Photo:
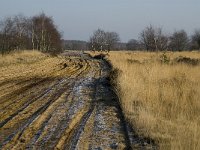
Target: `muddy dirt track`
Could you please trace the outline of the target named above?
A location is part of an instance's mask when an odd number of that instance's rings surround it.
[[[34,149],[38,150],[61,149],[71,150],[76,149],[85,150],[122,149],[156,149],[147,138],[147,140],[140,138],[135,134],[134,130],[129,127],[125,120],[116,95],[110,84],[109,75],[111,67],[107,61],[99,59],[94,59],[87,55],[80,56],[77,56],[71,59],[66,58],[67,63],[63,62],[52,69],[52,77],[36,77],[28,79],[18,78],[12,80],[0,82],[0,90],[3,94],[0,98],[0,149]],[[15,89],[11,91],[7,90],[14,85]],[[57,74],[62,74],[62,76],[57,76]],[[73,69],[68,65],[73,66]]]

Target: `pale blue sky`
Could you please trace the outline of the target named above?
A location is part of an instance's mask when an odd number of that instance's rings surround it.
[[[90,35],[98,28],[111,31],[115,31],[119,33],[122,41],[127,41],[132,38],[137,38],[142,29],[146,26],[150,24],[161,27],[167,32],[172,32],[175,30],[184,29],[190,34],[196,29],[200,28],[200,0],[0,0],[0,20],[6,16],[11,16],[17,14],[22,13],[26,16],[30,16],[38,14],[41,12],[47,13],[46,14],[53,17],[55,22],[58,26],[60,30],[64,32],[63,37],[67,39],[88,40]]]

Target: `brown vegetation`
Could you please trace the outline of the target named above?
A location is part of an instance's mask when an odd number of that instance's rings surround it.
[[[120,70],[117,79],[117,86],[120,97],[121,104],[126,117],[137,131],[139,135],[143,135],[152,138],[158,142],[160,149],[200,149],[200,103],[199,99],[200,95],[200,73],[199,71],[200,67],[199,63],[200,57],[200,52],[169,52],[165,53],[157,52],[159,53],[151,52],[111,52],[109,58],[115,69]]]

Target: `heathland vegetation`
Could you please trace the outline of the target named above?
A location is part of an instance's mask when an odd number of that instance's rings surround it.
[[[114,71],[115,75],[115,86],[119,96],[122,107],[126,117],[134,128],[135,128],[140,136],[144,136],[152,138],[156,141],[161,149],[196,149],[194,150],[200,149],[200,103],[199,99],[200,95],[200,71],[199,73],[200,65],[200,53],[196,51],[188,52],[168,52],[164,53],[160,52],[112,52],[109,53],[110,57],[109,58],[115,69]]]
[[[200,82],[199,78],[200,56],[199,50],[200,46],[200,31],[196,30],[192,36],[188,36],[184,30],[175,31],[173,34],[169,35],[164,34],[161,28],[156,28],[150,25],[143,30],[140,35],[138,40],[132,39],[127,44],[127,48],[130,50],[141,50],[132,52],[128,51],[113,51],[109,53],[109,58],[114,68],[113,73],[114,85],[120,98],[120,102],[126,118],[131,124],[136,131],[138,135],[152,139],[157,143],[160,149],[196,149],[194,150],[200,149],[200,105],[199,101],[200,93]]]

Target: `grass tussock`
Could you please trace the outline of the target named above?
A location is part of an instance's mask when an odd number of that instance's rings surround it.
[[[191,149],[195,150],[200,149],[200,70],[200,63],[199,65],[200,56],[200,52],[179,52],[171,53],[173,52],[161,53],[139,52],[111,52],[109,58],[114,67],[121,71],[116,79],[118,84],[117,86],[121,100],[120,101],[126,117],[141,136],[150,137],[158,142],[160,149]]]

